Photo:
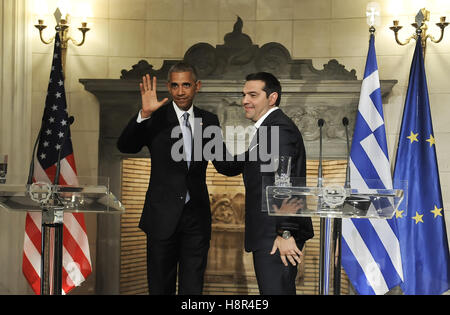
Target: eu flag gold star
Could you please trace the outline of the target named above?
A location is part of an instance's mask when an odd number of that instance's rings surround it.
[[[423,215],[419,215],[417,211],[416,212],[416,216],[411,218],[413,219],[417,222],[414,223],[418,224],[420,222],[424,223],[422,219]]]
[[[403,214],[404,210],[396,210],[396,214],[395,214],[397,219],[399,218],[403,218]]]
[[[426,141],[430,143],[430,147],[434,146],[432,145],[435,144],[435,137],[434,139],[433,135],[430,134],[430,138],[426,140]]]
[[[434,214],[434,218],[436,218],[438,216],[442,216],[441,212],[442,210],[442,208],[437,208],[437,207],[435,204],[434,210],[429,211],[432,212]]]
[[[410,139],[410,143],[414,143],[412,142],[416,141],[418,142],[417,136],[418,138],[418,133],[416,134],[414,134],[411,130],[410,134],[411,135],[406,138]]]

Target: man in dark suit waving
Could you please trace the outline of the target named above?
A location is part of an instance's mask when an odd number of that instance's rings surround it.
[[[263,176],[273,176],[273,169],[269,165],[275,155],[280,156],[290,156],[292,162],[291,177],[306,177],[306,158],[303,140],[300,132],[294,122],[278,108],[281,97],[281,85],[277,78],[269,73],[261,72],[248,75],[243,90],[242,102],[246,117],[255,123],[256,132],[251,141],[248,150],[244,153],[245,157],[243,162],[234,162],[234,174],[242,173],[246,190],[245,205],[245,247],[246,251],[252,252],[255,270],[259,288],[261,294],[296,294],[295,279],[297,272],[297,264],[301,262],[302,248],[306,240],[313,237],[311,218],[283,217],[269,216],[267,210],[263,211],[262,193],[263,183]],[[266,158],[271,155],[271,159]]]
[[[194,148],[202,148],[210,139],[202,137],[203,129],[212,126],[220,128],[217,116],[193,106],[193,100],[201,85],[194,68],[188,64],[182,62],[175,65],[169,70],[167,87],[172,100],[164,99],[158,102],[156,90],[156,77],[145,76],[140,86],[142,101],[142,109],[133,117],[120,136],[117,144],[120,151],[126,153],[138,153],[145,145],[149,149],[152,166],[150,181],[139,226],[147,235],[147,266],[149,294],[174,294],[176,290],[177,267],[178,269],[178,294],[201,294],[211,234],[211,216],[209,198],[206,183],[206,170],[208,161],[201,156],[193,158]],[[219,172],[226,173],[221,167],[220,161],[212,160],[213,164]],[[181,152],[175,148],[182,148]]]

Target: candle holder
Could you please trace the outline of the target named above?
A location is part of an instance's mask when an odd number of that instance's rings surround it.
[[[396,42],[402,46],[406,45],[413,39],[417,40],[418,36],[421,35],[421,43],[423,50],[425,56],[427,42],[428,39],[435,43],[441,42],[444,36],[444,29],[450,24],[446,20],[445,16],[440,17],[440,22],[435,24],[440,28],[440,36],[437,40],[435,37],[428,33],[428,26],[426,22],[429,22],[430,16],[430,12],[424,8],[418,12],[415,19],[415,23],[410,24],[417,30],[413,34],[404,41],[399,40],[398,32],[404,27],[399,25],[399,21],[394,19],[393,24],[390,28],[394,33]]]

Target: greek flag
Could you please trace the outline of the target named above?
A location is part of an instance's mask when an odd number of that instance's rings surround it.
[[[383,294],[402,282],[403,276],[399,242],[397,235],[397,229],[394,220],[372,219],[342,219],[342,264],[351,282],[358,294]],[[365,188],[375,189],[392,188],[392,181],[387,146],[379,78],[374,43],[374,35],[371,34],[369,44],[369,48],[361,91],[350,156],[350,179],[352,188]]]

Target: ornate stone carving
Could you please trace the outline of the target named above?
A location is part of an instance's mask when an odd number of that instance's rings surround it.
[[[140,60],[137,64],[133,65],[131,70],[122,70],[120,79],[132,79],[130,80],[136,79],[140,80],[145,74],[150,74],[151,76],[155,76],[159,79],[167,79],[168,71],[172,65],[178,62],[180,60],[164,60],[163,66],[160,69],[156,70],[153,69],[153,65],[149,64],[146,60]]]
[[[314,141],[319,139],[320,132],[317,123],[318,119],[320,118],[324,119],[326,123],[323,127],[323,133],[324,139],[328,139],[332,140],[339,139],[344,140],[346,139],[345,130],[342,126],[342,118],[347,117],[353,121],[356,116],[357,108],[350,108],[346,109],[327,106],[296,106],[295,108],[291,107],[285,110],[287,115],[291,118],[300,129],[303,137],[305,141]],[[349,133],[350,140],[354,131],[350,128]]]
[[[260,47],[252,43],[251,38],[242,32],[243,24],[242,18],[238,17],[231,33],[227,33],[224,37],[224,44],[214,47],[207,43],[198,43],[190,47],[186,52],[183,59],[196,67],[201,79],[242,79],[249,73],[263,71],[271,72],[281,79],[324,80],[356,80],[356,70],[349,71],[335,59],[331,60],[325,65],[323,70],[314,69],[311,59],[293,60],[288,50],[279,43],[273,42],[267,43]],[[160,70],[155,70],[146,60],[141,60],[129,70],[122,70],[121,79],[140,79],[146,72],[155,77],[165,79],[170,66],[177,62],[177,60],[165,60]]]
[[[227,194],[214,194],[210,196],[211,206],[212,224],[244,224],[245,199],[245,195],[241,193],[236,193],[232,198]]]
[[[332,59],[326,64],[324,64],[324,70],[321,71],[321,75],[320,76],[328,80],[339,80],[344,78],[355,79],[356,81],[356,72],[353,68],[351,71],[346,70],[344,65],[339,64],[339,63],[336,59]]]

